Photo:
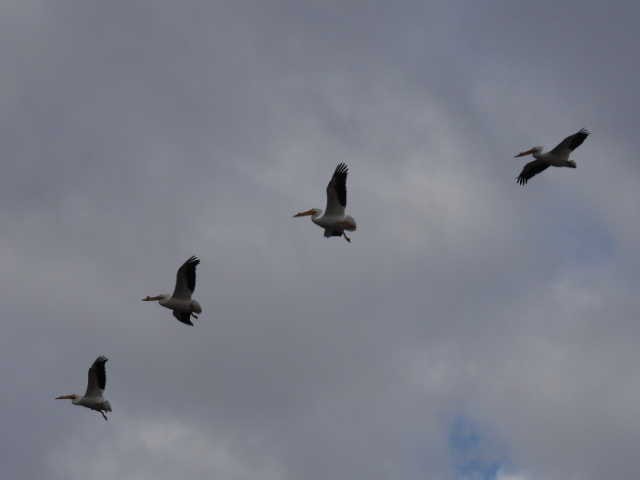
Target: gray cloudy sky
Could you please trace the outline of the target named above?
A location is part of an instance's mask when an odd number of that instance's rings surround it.
[[[7,0],[0,3],[1,122],[0,247],[4,326],[0,342],[0,423],[3,428],[0,457],[4,478],[93,479],[171,479],[187,477],[239,480],[414,479],[504,480],[638,478],[637,446],[640,439],[639,262],[637,91],[640,6],[636,2],[536,1],[138,1]],[[326,238],[310,221],[290,218],[295,211],[324,205],[324,188],[336,163],[349,163],[349,208],[360,226],[351,243]],[[140,302],[143,296],[172,290],[176,267],[193,253],[202,257],[196,294],[205,311],[195,329],[181,326],[161,307]],[[547,171],[522,188],[513,181],[522,165],[512,154],[533,145],[552,145],[583,126],[594,133],[576,153],[578,169]],[[87,368],[99,353],[109,356],[107,396],[115,409],[108,423],[92,412],[52,400],[58,394],[84,391]]]

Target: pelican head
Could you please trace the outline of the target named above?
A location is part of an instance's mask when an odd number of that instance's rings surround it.
[[[543,147],[539,146],[536,146],[526,151],[521,152],[517,154],[514,158],[516,158],[528,155],[535,155],[540,153],[543,151]]]
[[[308,210],[300,212],[295,214],[294,217],[310,216],[315,217],[319,216],[322,212],[322,210],[315,208],[313,208]]]

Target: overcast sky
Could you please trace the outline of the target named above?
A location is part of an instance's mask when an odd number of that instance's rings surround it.
[[[4,323],[0,340],[0,461],[3,477],[78,480],[209,478],[236,480],[416,479],[497,480],[639,478],[637,451],[640,438],[640,329],[638,113],[639,4],[634,1],[403,1],[7,0],[0,2],[1,107],[0,256]],[[350,244],[339,238],[326,239],[308,219],[291,219],[294,212],[325,205],[325,186],[338,162],[349,164],[348,208],[359,224]],[[202,258],[195,295],[205,310],[193,329],[178,323],[165,308],[139,301],[143,296],[172,291],[176,268],[192,254]],[[549,147],[584,126],[593,133],[575,153],[577,169],[549,169],[521,188],[514,180],[524,162],[512,155],[537,144]],[[108,356],[106,396],[114,408],[108,423],[94,412],[53,400],[56,395],[85,391],[87,367],[100,354]]]

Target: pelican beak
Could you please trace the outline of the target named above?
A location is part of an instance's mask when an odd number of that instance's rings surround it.
[[[68,394],[70,395],[64,395],[56,397],[55,399],[73,399],[75,396],[72,394]]]
[[[147,296],[146,297],[141,300],[143,301],[151,301],[151,297]]]
[[[312,215],[314,212],[313,208],[309,210],[297,213],[292,217],[296,218],[297,217],[308,216]]]
[[[514,158],[516,158],[528,155],[534,153],[535,149],[536,148],[532,148],[532,149],[522,152],[514,156]]]

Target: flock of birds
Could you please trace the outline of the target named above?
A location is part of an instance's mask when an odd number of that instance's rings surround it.
[[[326,207],[324,211],[314,208],[297,213],[293,217],[310,216],[313,223],[323,228],[325,237],[344,237],[346,241],[352,242],[345,232],[352,232],[356,230],[356,223],[353,217],[345,213],[347,198],[346,182],[348,173],[348,166],[341,162],[336,168],[330,181],[326,188]],[[200,261],[197,257],[191,256],[178,270],[173,294],[164,294],[144,297],[142,301],[156,301],[162,306],[171,310],[175,318],[182,323],[193,326],[192,318],[197,319],[202,310],[200,304],[192,298],[196,283],[196,268]],[[569,159],[570,154],[583,143],[590,133],[586,130],[582,129],[574,134],[567,137],[551,150],[543,153],[543,147],[534,147],[515,155],[516,158],[531,155],[535,158],[525,165],[516,180],[520,185],[524,185],[533,177],[551,166],[560,167],[577,168],[574,160]],[[87,387],[84,395],[71,394],[59,396],[55,399],[70,399],[74,405],[83,406],[100,413],[106,421],[106,412],[112,412],[110,402],[103,397],[106,386],[106,372],[105,365],[108,360],[105,356],[99,356],[89,369]]]

